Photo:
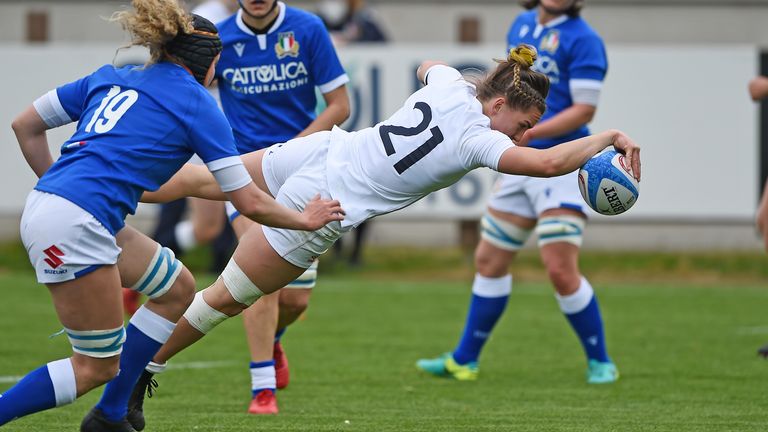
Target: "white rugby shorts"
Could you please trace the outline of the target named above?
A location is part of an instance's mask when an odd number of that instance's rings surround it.
[[[488,205],[492,209],[536,220],[546,210],[562,208],[574,210],[585,214],[585,204],[578,188],[578,173],[575,171],[558,177],[542,178],[502,174],[494,186]]]
[[[331,198],[328,189],[326,173],[326,161],[331,132],[320,132],[305,137],[297,138],[282,144],[273,145],[266,150],[262,163],[263,176],[271,193],[279,203],[289,208],[302,212],[307,202],[318,194],[325,199]],[[352,227],[342,228],[340,222],[335,221],[314,232],[283,229],[262,226],[266,239],[278,254],[292,264],[302,268],[309,268],[318,256],[326,252],[336,240]]]
[[[54,283],[68,281],[87,274],[103,265],[116,264],[121,248],[117,246],[115,238],[93,215],[71,202],[57,195],[34,190],[27,197],[21,221],[21,237],[37,275],[38,283]]]

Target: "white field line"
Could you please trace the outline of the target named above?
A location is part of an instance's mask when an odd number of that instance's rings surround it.
[[[173,370],[198,369],[207,369],[229,367],[237,364],[237,362],[231,361],[200,361],[196,362],[191,362],[171,363],[168,365],[168,369]],[[21,380],[24,376],[0,376],[0,383],[15,383]]]

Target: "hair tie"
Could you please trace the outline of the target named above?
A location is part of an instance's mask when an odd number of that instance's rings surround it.
[[[537,54],[535,48],[522,44],[517,47],[510,49],[508,57],[508,61],[514,61],[518,63],[527,65],[527,67],[532,67],[537,57]]]

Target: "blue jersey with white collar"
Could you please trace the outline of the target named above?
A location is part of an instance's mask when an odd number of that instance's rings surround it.
[[[580,17],[561,16],[543,26],[538,23],[537,12],[535,9],[519,15],[510,27],[507,37],[508,49],[523,43],[536,47],[539,55],[533,69],[548,75],[551,84],[549,94],[546,100],[547,108],[541,120],[544,121],[573,105],[571,88],[575,85],[584,88],[600,88],[607,71],[607,58],[603,42],[599,35]],[[546,148],[589,135],[588,127],[584,125],[564,136],[532,140],[528,146],[538,148]]]
[[[55,115],[55,120],[43,118],[50,127],[78,121],[76,133],[61,147],[61,156],[40,179],[34,189],[58,195],[74,203],[90,213],[114,234],[122,228],[126,214],[133,214],[143,191],[159,189],[195,152],[211,167],[223,163],[225,158],[239,158],[231,131],[225,118],[208,92],[183,68],[173,63],[161,62],[148,67],[138,66],[114,67],[107,64],[90,75],[58,88],[46,95]]]
[[[317,102],[315,92],[316,85],[322,93],[328,93],[349,81],[331,42],[330,37],[321,20],[315,15],[278,2],[279,12],[278,18],[266,34],[254,34],[242,21],[242,10],[218,24],[223,50],[216,71],[222,107],[232,127],[239,151],[244,153],[267,147],[273,144],[291,139],[307,127],[316,117],[315,110]]]

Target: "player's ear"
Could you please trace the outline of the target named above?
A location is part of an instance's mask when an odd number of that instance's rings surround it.
[[[506,103],[506,98],[502,97],[504,96],[500,96],[496,98],[495,97],[493,104],[493,112],[494,114],[498,114]]]

